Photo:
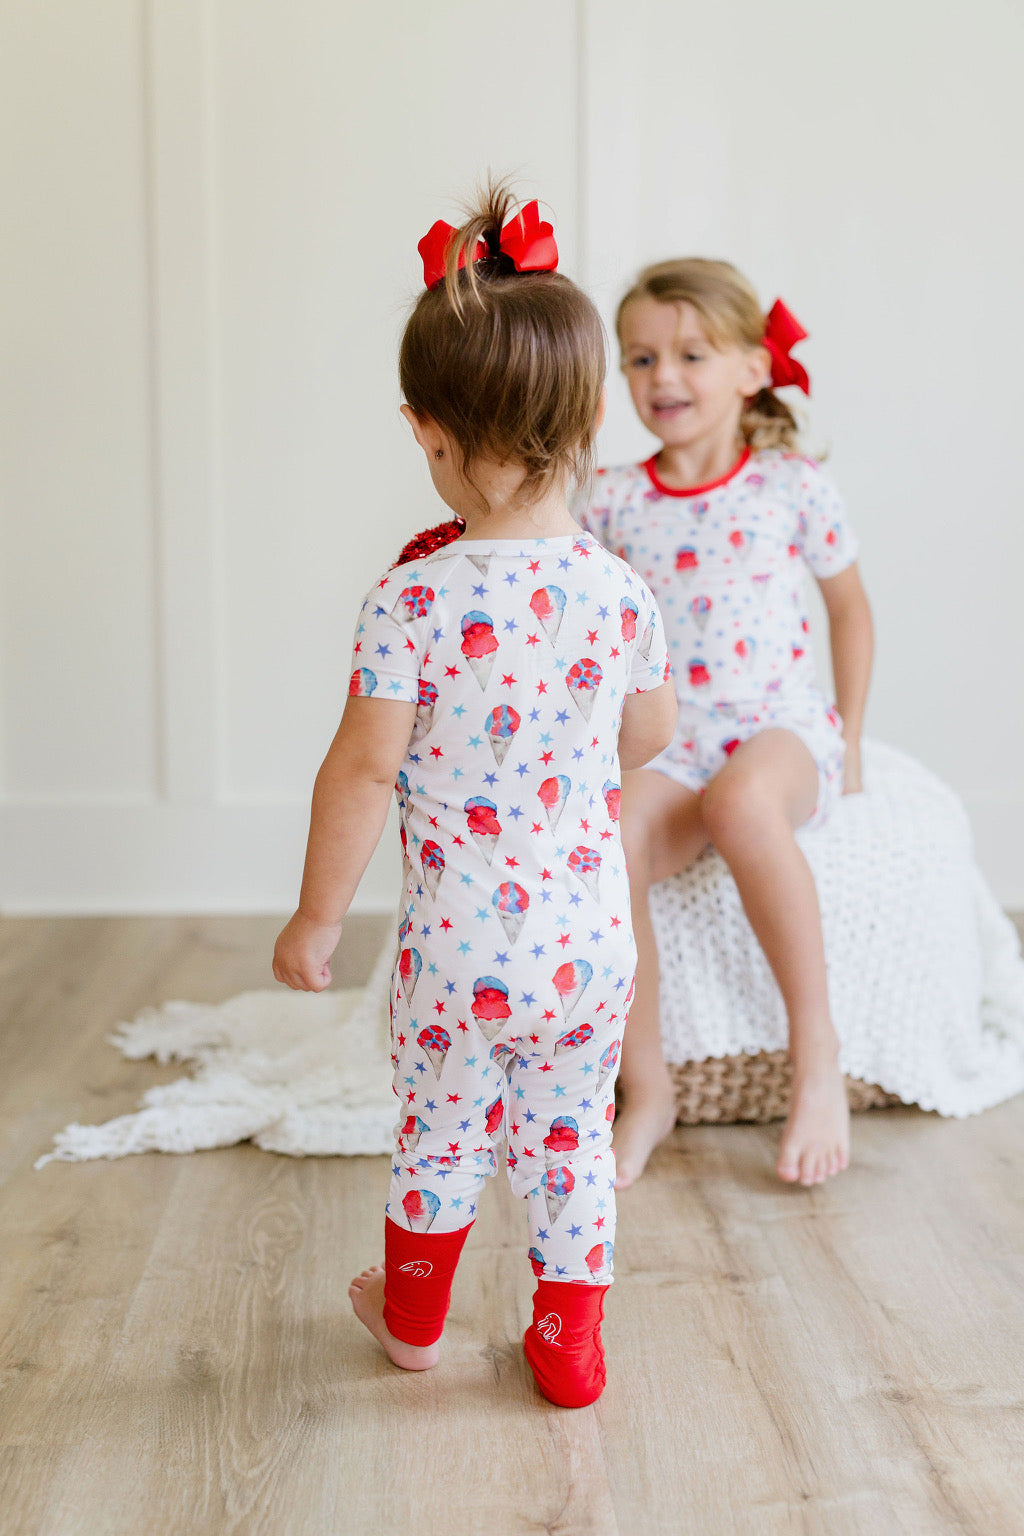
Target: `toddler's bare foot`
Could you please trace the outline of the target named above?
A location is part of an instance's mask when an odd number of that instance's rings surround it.
[[[385,1271],[380,1265],[364,1271],[353,1280],[349,1288],[349,1294],[355,1314],[381,1345],[392,1362],[403,1369],[412,1371],[425,1370],[436,1366],[439,1356],[439,1347],[437,1343],[424,1347],[414,1346],[397,1339],[390,1333],[383,1321]]]
[[[849,1163],[849,1109],[844,1080],[835,1058],[799,1073],[794,1072],[790,1109],[783,1131],[776,1171],[783,1180],[809,1186],[823,1182],[826,1178],[846,1169]]]
[[[677,1116],[676,1094],[670,1080],[666,1077],[665,1081],[639,1091],[631,1090],[616,1118],[613,1140],[613,1149],[616,1159],[615,1189],[627,1188],[640,1177],[654,1148],[672,1132]]]

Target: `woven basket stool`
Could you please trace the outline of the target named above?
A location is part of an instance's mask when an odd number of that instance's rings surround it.
[[[815,877],[822,918],[830,1004],[853,1110],[907,1103],[955,1116],[973,1113],[1024,1089],[1024,973],[1015,932],[982,880],[974,862],[969,823],[956,794],[914,759],[879,742],[864,742],[864,793],[843,798],[825,826],[796,834]],[[785,1010],[778,989],[742,908],[734,881],[720,856],[709,850],[683,873],[651,889],[651,910],[661,970],[660,1008],[664,1054],[677,1083],[680,1122],[768,1121],[787,1114],[790,1081]]]
[[[784,1118],[788,1112],[791,1080],[791,1069],[787,1052],[779,1050],[672,1064],[669,1068],[677,1093],[677,1123],[689,1125],[704,1123],[765,1122]],[[853,1112],[892,1106],[902,1102],[897,1095],[888,1093],[876,1085],[846,1076],[847,1097]]]

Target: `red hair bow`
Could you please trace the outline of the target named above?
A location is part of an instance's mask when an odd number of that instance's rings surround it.
[[[768,350],[771,361],[771,387],[798,386],[808,397],[810,392],[810,381],[806,370],[799,361],[792,359],[789,354],[794,345],[808,336],[806,331],[782,302],[777,298],[767,316],[763,345]]]
[[[551,224],[540,219],[538,201],[534,199],[509,220],[500,232],[499,251],[510,259],[518,272],[535,271],[552,271],[557,269],[558,253]],[[446,255],[456,230],[443,220],[438,220],[418,243],[417,249],[423,260],[425,286],[431,290],[444,279]],[[478,240],[472,261],[485,260],[493,254],[484,240]],[[463,268],[466,259],[461,253],[458,265]]]

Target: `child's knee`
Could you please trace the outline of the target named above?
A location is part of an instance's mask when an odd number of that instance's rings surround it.
[[[701,818],[709,839],[718,850],[723,852],[739,843],[746,845],[775,833],[777,823],[784,824],[785,819],[780,810],[758,784],[756,776],[751,774],[712,781],[701,801]]]

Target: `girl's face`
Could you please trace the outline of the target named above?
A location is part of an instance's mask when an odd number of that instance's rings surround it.
[[[769,369],[768,353],[762,348],[714,347],[707,338],[696,310],[689,303],[667,303],[645,297],[629,303],[621,319],[622,365],[640,421],[668,447],[690,447],[729,430],[737,434],[744,403],[765,382]]]

